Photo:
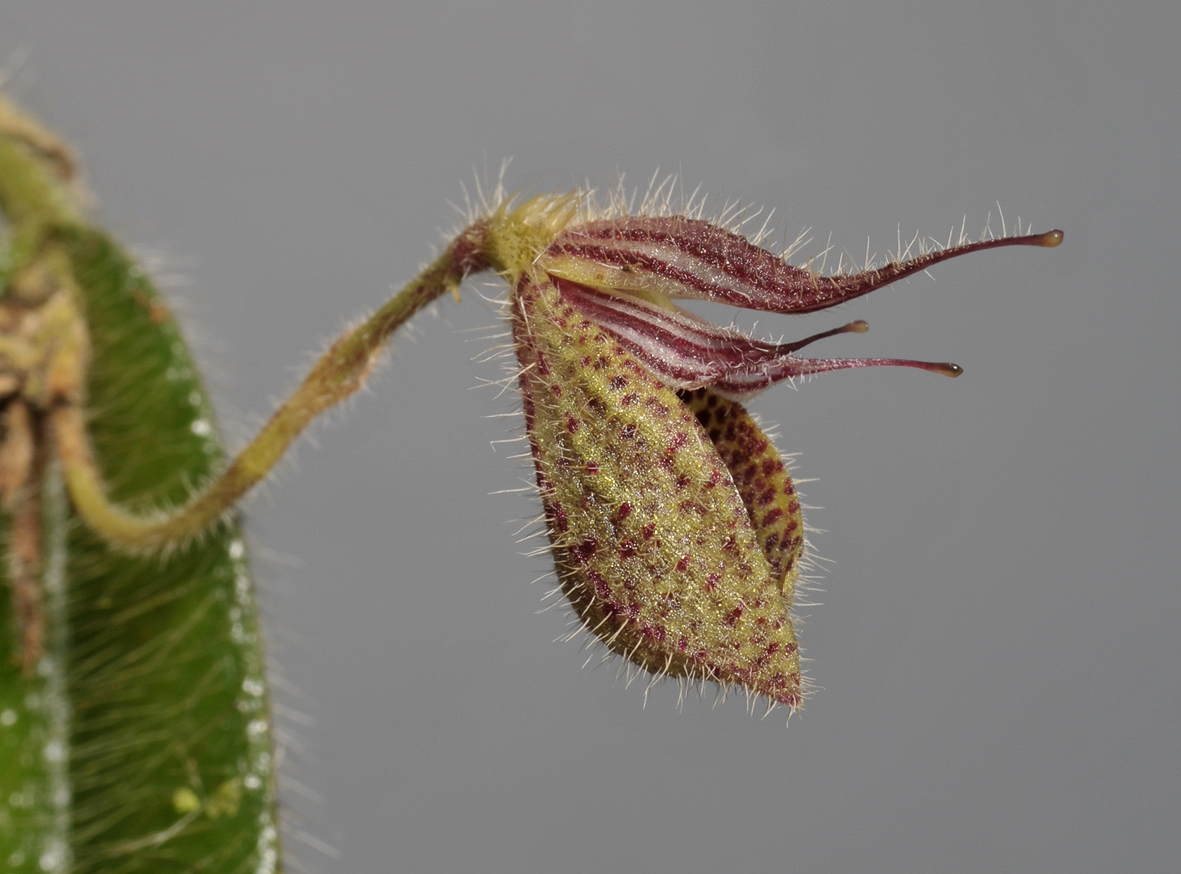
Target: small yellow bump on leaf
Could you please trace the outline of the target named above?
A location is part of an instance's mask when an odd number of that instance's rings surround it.
[[[198,809],[201,803],[199,798],[195,791],[188,787],[180,787],[172,794],[172,805],[177,814],[184,815],[192,812]]]

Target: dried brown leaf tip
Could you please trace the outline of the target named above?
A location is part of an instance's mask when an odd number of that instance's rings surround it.
[[[515,208],[503,206],[481,222],[486,258],[510,283],[509,309],[528,436],[560,585],[586,631],[651,677],[742,687],[751,699],[798,709],[806,691],[791,611],[806,549],[800,502],[784,459],[740,401],[779,381],[839,369],[896,364],[956,376],[957,365],[894,359],[811,359],[795,354],[822,336],[866,330],[859,321],[792,343],[767,343],[707,322],[673,304],[674,298],[695,298],[777,313],[803,313],[838,305],[942,261],[972,251],[1014,245],[1053,247],[1063,239],[1060,231],[955,242],[859,271],[830,273],[796,266],[721,223],[662,209],[596,209],[583,195],[538,198]]]

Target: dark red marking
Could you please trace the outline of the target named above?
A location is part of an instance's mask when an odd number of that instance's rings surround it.
[[[597,550],[597,539],[592,535],[586,538],[580,543],[569,548],[570,556],[582,564],[586,564]]]

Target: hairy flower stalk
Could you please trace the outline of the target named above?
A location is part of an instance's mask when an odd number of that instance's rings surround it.
[[[758,342],[733,329],[715,326],[671,304],[672,298],[695,298],[785,314],[828,308],[965,252],[1009,245],[1056,246],[1062,232],[966,243],[859,273],[825,276],[789,263],[717,224],[680,216],[623,215],[583,221],[568,215],[569,199],[537,199],[490,223],[491,260],[512,284],[509,305],[528,435],[560,585],[587,630],[615,652],[653,675],[736,686],[794,710],[805,693],[791,611],[806,544],[799,500],[783,458],[739,401],[781,380],[838,369],[887,365],[914,367],[955,377],[957,365],[893,359],[808,359],[794,354],[807,344],[832,334],[867,330],[860,320],[789,345]]]

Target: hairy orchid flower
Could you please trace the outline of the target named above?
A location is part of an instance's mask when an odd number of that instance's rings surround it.
[[[86,385],[86,344],[70,332],[81,323],[72,309],[56,321],[40,358],[14,346],[12,366],[25,378],[24,399],[44,414],[73,508],[109,546],[132,553],[172,552],[201,537],[264,477],[309,422],[362,387],[392,334],[415,313],[474,273],[496,269],[509,283],[508,307],[527,432],[560,587],[587,631],[634,666],[653,675],[742,687],[751,696],[796,709],[806,691],[791,613],[806,548],[800,503],[784,460],[741,401],[777,382],[844,368],[896,365],[958,376],[957,365],[876,358],[811,359],[796,353],[824,336],[867,330],[859,320],[792,343],[765,343],[676,307],[675,298],[699,299],[776,313],[806,313],[840,304],[954,256],[1012,245],[1054,247],[1063,239],[1060,231],[959,242],[852,273],[795,266],[724,225],[650,204],[633,214],[621,205],[599,211],[588,194],[542,196],[481,211],[421,273],[365,320],[339,337],[239,455],[181,505],[138,513],[111,500],[90,445],[80,386]],[[9,436],[0,448],[1,497],[11,500],[28,471],[28,428],[10,416]],[[26,664],[39,654],[40,625],[34,592],[22,601]],[[47,260],[45,269],[63,289],[73,281],[66,266]],[[21,574],[36,566],[38,552],[30,547]],[[25,500],[21,518],[35,519],[35,502]],[[31,522],[26,543],[39,542]]]
[[[586,629],[616,653],[652,675],[738,686],[774,705],[798,708],[805,692],[791,610],[806,548],[800,502],[784,459],[739,401],[781,380],[838,369],[888,365],[915,367],[955,377],[957,365],[893,359],[809,359],[795,354],[810,342],[834,334],[867,330],[859,321],[789,344],[771,344],[707,322],[673,305],[673,298],[693,298],[777,313],[802,313],[831,307],[965,252],[1011,245],[1056,246],[1062,232],[965,242],[872,269],[829,276],[796,266],[733,231],[701,219],[669,214],[618,214],[586,219],[578,198],[539,198],[489,218],[482,250],[510,284],[509,308],[527,431],[560,586]]]
[[[69,149],[0,95],[0,206],[7,232],[0,241],[0,516],[13,622],[10,653],[23,669],[0,675],[7,755],[0,777],[8,803],[0,835],[26,862],[104,870],[167,858],[172,870],[274,868],[276,857],[273,762],[263,655],[236,503],[263,479],[310,422],[361,388],[396,331],[420,310],[480,271],[497,270],[509,283],[505,305],[545,526],[562,592],[590,643],[601,641],[632,678],[649,676],[746,690],[749,702],[797,709],[807,690],[791,611],[809,558],[801,507],[789,468],[742,401],[776,382],[843,368],[897,364],[957,376],[956,366],[889,359],[809,359],[799,353],[819,338],[867,329],[856,321],[792,343],[765,343],[677,308],[681,297],[786,314],[828,308],[965,251],[1011,245],[1057,246],[1062,232],[952,245],[851,274],[797,267],[742,236],[740,226],[677,214],[651,199],[634,214],[613,196],[614,207],[599,211],[588,194],[540,197],[514,207],[499,191],[418,275],[331,344],[244,449],[223,462],[205,392],[174,318],[143,269],[86,216]]]

